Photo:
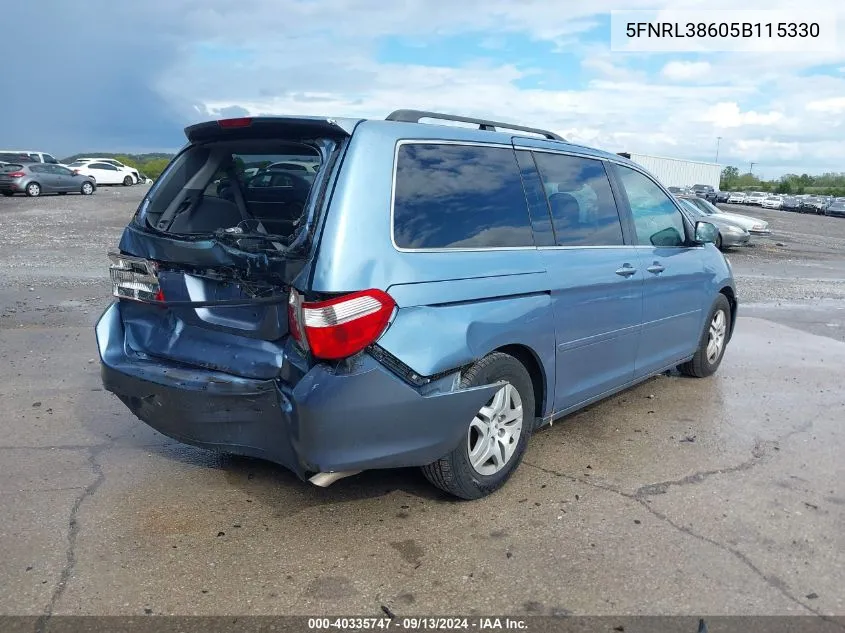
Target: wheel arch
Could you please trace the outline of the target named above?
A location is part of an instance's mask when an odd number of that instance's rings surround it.
[[[546,399],[549,391],[547,378],[542,364],[539,358],[533,350],[527,346],[520,344],[510,344],[498,348],[493,352],[499,352],[510,355],[518,360],[527,370],[531,378],[534,393],[535,403],[535,417],[541,419],[546,408]]]
[[[729,304],[731,313],[730,318],[730,328],[728,338],[729,342],[734,331],[736,320],[738,303],[734,289],[729,286],[725,286],[720,289],[719,293],[725,296]]]

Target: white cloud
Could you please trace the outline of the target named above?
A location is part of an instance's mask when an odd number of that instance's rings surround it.
[[[664,66],[661,73],[666,79],[685,81],[701,78],[707,76],[711,70],[711,65],[707,62],[703,61],[699,62],[671,61]]]
[[[833,113],[841,113],[845,112],[845,97],[836,97],[826,99],[811,101],[807,103],[806,108],[807,110],[816,112]]]
[[[742,112],[739,105],[734,102],[720,102],[709,108],[701,120],[709,122],[720,128],[731,128],[749,125],[769,126],[783,119],[784,115],[780,112],[772,111],[763,114],[752,110]]]
[[[738,156],[747,160],[753,160],[756,162],[762,160],[771,163],[775,161],[792,160],[802,157],[802,153],[800,144],[795,142],[784,142],[768,139],[749,139],[745,140],[738,140],[732,143],[731,150]]]

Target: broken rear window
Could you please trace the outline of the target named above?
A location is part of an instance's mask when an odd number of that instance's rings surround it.
[[[320,155],[316,148],[306,143],[241,140],[228,140],[192,146],[174,160],[153,188],[144,204],[139,218],[159,230],[177,234],[206,234],[239,228],[288,237],[293,234],[306,207],[320,162]],[[309,172],[287,167],[306,163],[315,164],[315,171]]]

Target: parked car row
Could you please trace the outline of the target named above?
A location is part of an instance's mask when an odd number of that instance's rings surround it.
[[[67,165],[61,163],[48,153],[32,151],[12,150],[0,150],[0,193],[7,197],[17,194],[24,194],[30,197],[36,197],[46,193],[64,194],[74,192],[84,195],[91,195],[99,185],[116,185],[131,186],[138,183],[149,184],[153,182],[138,170],[115,159],[98,157],[80,158]]]
[[[672,193],[677,196],[696,196],[698,197],[714,203],[717,201],[717,197],[720,192],[716,191],[712,185],[695,184],[691,186],[685,187],[671,186],[666,188]]]
[[[724,201],[730,204],[756,205],[763,208],[778,209],[802,213],[811,213],[820,215],[843,216],[842,207],[845,202],[845,197],[817,196],[808,194],[794,195],[759,192],[730,192]]]

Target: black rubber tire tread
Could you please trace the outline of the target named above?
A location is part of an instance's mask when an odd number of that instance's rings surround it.
[[[716,242],[716,246],[719,251],[723,250],[723,242],[721,234],[718,234],[717,237]]]
[[[706,350],[709,337],[710,324],[717,310],[722,309],[725,313],[727,321],[727,327],[730,328],[731,320],[731,308],[728,299],[720,293],[712,306],[705,323],[697,351],[692,359],[678,366],[678,370],[684,375],[697,378],[704,378],[714,374],[720,365],[727,347],[729,332],[726,332],[726,339],[720,355],[715,362],[711,364],[708,359]]]
[[[516,388],[522,401],[523,411],[523,427],[517,447],[510,464],[498,473],[490,476],[484,476],[477,473],[470,464],[465,440],[454,451],[433,463],[422,467],[423,474],[433,485],[458,498],[468,500],[478,499],[488,495],[503,486],[521,462],[534,426],[535,404],[533,384],[529,373],[522,363],[512,356],[497,351],[481,359],[464,372],[460,387],[476,387],[505,380]]]

